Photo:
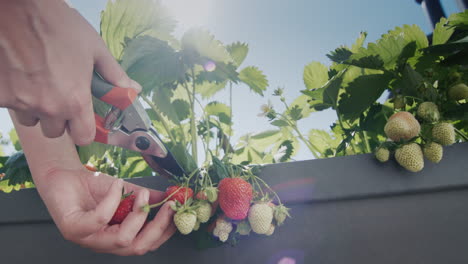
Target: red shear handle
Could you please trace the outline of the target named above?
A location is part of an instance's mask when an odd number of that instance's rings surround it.
[[[132,104],[137,97],[137,90],[130,88],[125,88],[115,87],[111,84],[107,82],[94,72],[92,80],[92,84],[91,86],[92,90],[92,94],[99,99],[122,110],[124,110]]]
[[[96,132],[95,138],[94,141],[102,143],[107,144],[108,140],[108,138],[109,130],[104,127],[104,118],[100,116],[95,113]]]

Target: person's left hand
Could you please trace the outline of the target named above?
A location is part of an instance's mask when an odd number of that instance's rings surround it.
[[[80,168],[47,170],[43,175],[35,175],[34,180],[40,195],[64,238],[80,245],[98,252],[120,255],[141,255],[158,248],[173,235],[176,229],[172,220],[174,213],[170,206],[170,202],[164,204],[152,221],[147,222],[147,213],[141,210],[142,206],[149,203],[154,204],[164,199],[164,193],[156,190],[150,190],[133,184],[127,183],[105,174],[88,171],[81,166]],[[128,215],[122,223],[110,226],[108,224],[119,204],[123,186],[126,192],[135,191],[136,197],[132,212]]]

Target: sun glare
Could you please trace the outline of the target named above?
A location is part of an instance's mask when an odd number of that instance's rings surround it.
[[[187,28],[192,27],[203,26],[207,24],[208,18],[212,15],[211,13],[214,0],[162,0],[163,4],[168,8],[170,12],[179,23],[182,28]]]

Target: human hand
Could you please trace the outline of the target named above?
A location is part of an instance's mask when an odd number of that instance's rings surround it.
[[[142,255],[158,248],[173,235],[176,230],[172,220],[174,213],[169,203],[165,203],[152,221],[146,222],[148,213],[141,210],[142,205],[156,203],[164,199],[164,192],[149,190],[133,184],[127,183],[105,174],[95,174],[83,168],[48,170],[47,174],[35,178],[35,184],[54,221],[65,239],[100,253],[108,253],[125,256],[130,255]],[[125,187],[125,192],[134,191],[136,195],[133,211],[128,215],[122,223],[111,226],[107,225],[119,205],[123,187]]]
[[[141,86],[129,78],[109,52],[100,36],[78,12],[71,8],[62,0],[17,0],[13,1],[0,1],[0,70],[0,107],[6,107],[15,111],[19,123],[26,126],[35,126],[39,121],[43,134],[47,137],[54,138],[62,135],[67,127],[75,145],[86,145],[93,141],[95,133],[95,126],[90,85],[93,69],[97,71],[104,79],[116,86],[141,90]]]

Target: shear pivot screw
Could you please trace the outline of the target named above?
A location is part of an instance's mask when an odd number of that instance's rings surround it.
[[[147,150],[150,146],[150,141],[145,137],[141,136],[136,138],[135,143],[136,147],[141,150]]]

